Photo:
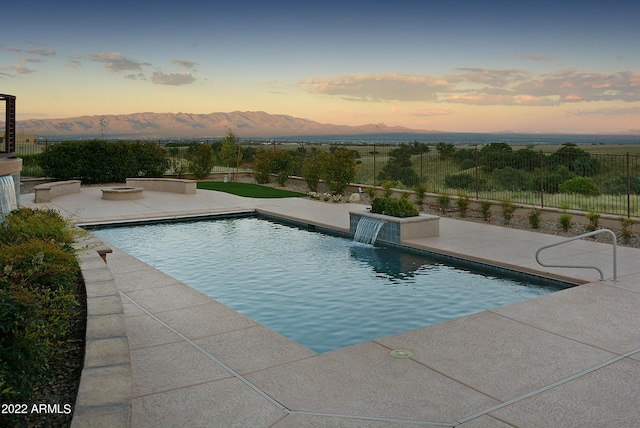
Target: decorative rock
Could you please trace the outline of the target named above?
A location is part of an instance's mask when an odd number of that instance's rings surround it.
[[[349,199],[349,202],[354,203],[360,202],[361,200],[360,194],[356,193],[352,193]]]

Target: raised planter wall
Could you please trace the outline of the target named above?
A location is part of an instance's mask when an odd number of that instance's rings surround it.
[[[377,236],[377,241],[395,244],[399,244],[408,239],[415,239],[433,237],[439,236],[439,217],[434,215],[422,214],[418,216],[402,218],[373,213],[366,211],[358,211],[354,212],[350,212],[350,233],[354,234],[361,218],[365,217],[385,222]]]

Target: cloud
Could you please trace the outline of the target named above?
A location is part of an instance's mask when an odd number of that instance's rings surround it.
[[[539,55],[535,55],[531,54],[533,55],[528,55],[520,57],[520,59],[524,59],[534,61],[542,61],[540,62],[551,61],[555,59],[555,58],[549,56]]]
[[[509,69],[458,68],[457,73],[439,76],[399,74],[368,74],[346,75],[331,77],[312,77],[299,82],[310,93],[341,97],[347,100],[373,102],[406,101],[419,102],[440,102],[479,105],[501,105],[544,106],[597,101],[615,101],[640,102],[640,72],[624,71],[613,73],[592,73],[573,70],[559,70],[551,73],[537,74],[528,71]]]
[[[24,57],[19,61],[22,63],[39,63],[44,61],[41,59],[28,57]]]
[[[119,52],[110,53],[90,54],[89,57],[93,61],[106,64],[107,69],[112,72],[129,71],[140,71],[143,65],[150,65],[150,64],[141,62],[137,60],[125,57]]]
[[[155,84],[168,85],[174,85],[176,86],[193,83],[196,79],[189,72],[181,73],[173,73],[165,74],[161,72],[154,72],[151,77],[151,81]]]
[[[437,101],[437,91],[448,89],[449,84],[443,80],[427,76],[400,74],[389,74],[367,75],[350,75],[326,78],[320,77],[309,78],[299,83],[306,85],[308,92],[342,97],[349,100],[371,102],[394,101]]]
[[[420,109],[413,110],[415,111],[410,115],[417,116],[426,116],[424,117],[433,116],[447,115],[451,114],[451,108],[420,108]]]
[[[68,60],[64,63],[69,67],[74,68],[79,68],[82,66],[82,62],[78,60]]]
[[[640,107],[627,107],[625,108],[605,108],[590,110],[577,110],[568,114],[579,116],[597,115],[608,116],[619,116],[623,115],[640,116]]]
[[[2,66],[4,67],[0,67],[0,70],[3,70],[19,74],[29,74],[34,72],[34,70],[27,67],[21,66]],[[10,73],[6,75],[11,75]]]
[[[56,56],[57,52],[55,50],[35,49],[36,48],[27,50],[28,53],[36,55],[45,56]]]
[[[199,63],[192,61],[177,59],[173,59],[170,63],[175,64],[188,69],[194,69],[197,65]]]

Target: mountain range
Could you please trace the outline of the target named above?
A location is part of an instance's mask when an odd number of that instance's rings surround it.
[[[411,129],[402,127],[390,127],[384,124],[371,124],[356,126],[325,124],[307,119],[278,114],[270,114],[262,111],[250,112],[235,111],[227,113],[218,112],[207,114],[175,113],[140,113],[116,115],[86,116],[62,119],[34,119],[17,121],[16,126],[19,133],[34,134],[41,138],[53,137],[106,138],[124,138],[147,139],[170,138],[212,138],[223,137],[230,130],[241,138],[262,137],[287,137],[321,135],[347,135],[393,133],[424,133],[429,131]]]

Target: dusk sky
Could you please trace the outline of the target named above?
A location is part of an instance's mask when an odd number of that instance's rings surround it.
[[[324,123],[355,125],[377,123],[419,129],[458,132],[530,132],[617,133],[640,129],[640,1],[585,2],[539,1],[535,2],[458,0],[454,2],[410,1],[381,2],[341,0],[287,2],[147,1],[56,2],[21,0],[5,5],[0,41],[0,92],[17,96],[17,120],[152,112],[195,113],[258,111],[302,117]]]

